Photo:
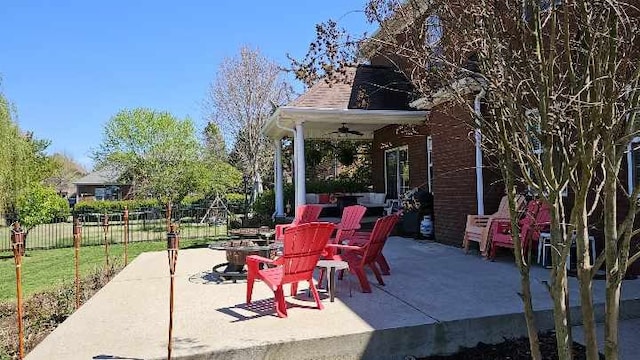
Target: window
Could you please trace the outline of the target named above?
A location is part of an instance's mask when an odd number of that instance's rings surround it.
[[[429,193],[433,193],[433,172],[432,143],[432,138],[431,136],[427,136],[427,179],[428,189]]]
[[[406,146],[385,150],[385,185],[387,198],[392,199],[398,199],[399,197],[410,189],[409,184],[409,172],[408,149]]]

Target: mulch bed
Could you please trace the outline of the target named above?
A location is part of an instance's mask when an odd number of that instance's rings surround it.
[[[490,344],[478,343],[478,345],[472,348],[465,348],[455,354],[447,356],[432,356],[418,359],[420,360],[519,360],[527,360],[531,359],[528,338],[523,336],[522,338],[507,339],[501,343],[492,345]],[[547,332],[539,335],[542,358],[546,360],[554,360],[558,359],[555,335],[553,332]],[[582,360],[586,358],[584,345],[573,342],[574,360]],[[599,358],[604,359],[603,354]]]

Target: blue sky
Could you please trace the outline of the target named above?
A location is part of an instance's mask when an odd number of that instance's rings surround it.
[[[367,25],[361,12],[349,13],[363,8],[364,0],[293,1],[139,0],[85,1],[3,0],[0,4],[1,21],[0,72],[2,91],[17,108],[19,126],[26,131],[33,131],[37,137],[51,140],[50,152],[65,152],[86,166],[91,167],[90,153],[100,142],[104,123],[119,110],[124,108],[145,107],[168,111],[179,117],[190,116],[201,129],[205,122],[201,104],[214,77],[219,63],[225,57],[234,56],[242,44],[258,47],[264,54],[281,64],[287,65],[286,53],[301,57],[315,36],[314,24],[329,19],[339,19],[350,31],[361,32],[371,28]]]

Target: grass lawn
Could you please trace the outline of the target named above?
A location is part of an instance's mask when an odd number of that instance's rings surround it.
[[[22,268],[22,278],[23,292],[25,297],[46,289],[57,286],[65,282],[74,282],[74,248],[63,248],[61,249],[39,250],[29,250],[26,257],[23,257]],[[15,265],[12,252],[0,252],[0,301],[15,300],[16,287],[15,278]],[[80,249],[80,266],[81,276],[87,275],[97,267],[105,266],[104,246],[85,246]],[[140,253],[152,251],[166,250],[166,241],[157,241],[153,242],[141,242],[131,243],[128,248],[129,263]],[[189,239],[181,240],[181,249],[207,246],[211,241],[210,237],[199,239]],[[109,247],[110,262],[116,261],[123,264],[123,246],[119,244],[114,244]]]

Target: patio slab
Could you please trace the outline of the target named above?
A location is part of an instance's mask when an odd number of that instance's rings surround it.
[[[217,284],[211,274],[211,266],[225,261],[224,252],[205,249],[184,250],[179,253],[176,278],[173,355],[175,359],[402,359],[407,355],[422,356],[455,352],[461,346],[474,346],[478,341],[499,342],[503,337],[520,336],[526,333],[519,291],[519,277],[514,263],[506,261],[489,262],[475,255],[464,255],[461,249],[433,243],[395,237],[390,239],[384,252],[392,267],[392,276],[385,277],[386,287],[378,286],[373,276],[369,277],[374,285],[372,294],[361,293],[355,276],[348,276],[339,283],[337,299],[333,304],[324,296],[325,310],[312,309],[314,302],[306,296],[303,283],[296,298],[289,297],[288,319],[276,318],[273,306],[273,293],[263,284],[257,283],[254,288],[254,303],[250,306],[245,305],[245,282]],[[142,254],[61,325],[28,355],[26,359],[166,359],[169,279],[166,251]],[[538,324],[541,329],[552,328],[551,301],[543,282],[549,279],[549,269],[532,268],[532,287]],[[640,280],[624,281],[622,318],[640,318]],[[601,306],[604,298],[604,281],[595,281],[594,297]],[[572,304],[576,305],[578,299],[575,279],[570,279]],[[579,323],[579,311],[571,318]],[[353,291],[349,297],[349,283]]]

